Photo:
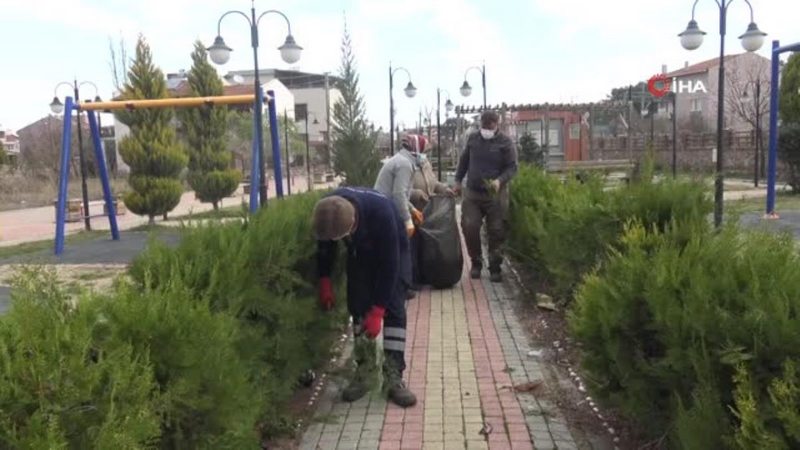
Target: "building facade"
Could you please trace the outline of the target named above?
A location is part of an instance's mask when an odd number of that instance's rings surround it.
[[[765,117],[769,98],[770,60],[755,53],[744,53],[725,56],[725,111],[723,129],[735,132],[752,131],[754,124],[754,116],[759,113]],[[691,65],[687,63],[683,68],[669,72],[666,67],[662,65],[662,72],[668,79],[672,79],[673,89],[676,93],[676,108],[679,128],[687,128],[695,132],[714,132],[717,128],[718,95],[719,89],[719,59],[716,58]],[[658,119],[667,120],[671,117],[671,108],[666,98],[659,105]],[[760,84],[760,98],[755,98],[757,84]]]

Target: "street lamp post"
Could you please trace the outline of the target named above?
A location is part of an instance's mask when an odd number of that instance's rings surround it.
[[[305,125],[305,141],[306,151],[307,185],[307,190],[310,192],[313,188],[313,183],[311,167],[309,133],[309,115],[313,116],[314,120],[313,124],[318,126],[319,122],[315,114],[307,111],[304,119]]]
[[[724,115],[725,61],[724,55],[727,15],[728,9],[733,0],[716,0],[719,7],[719,22],[720,44],[717,117],[717,148],[716,171],[714,220],[716,227],[721,227],[723,218],[724,168],[724,141],[723,137]],[[686,30],[679,34],[681,45],[688,50],[695,50],[701,46],[705,32],[700,30],[695,19],[695,9],[699,0],[695,0],[692,10],[692,17],[687,26]],[[757,51],[762,46],[766,33],[759,30],[753,19],[753,10],[749,0],[745,0],[750,10],[750,23],[746,32],[739,37],[745,50],[749,52]]]
[[[394,153],[395,142],[394,133],[395,128],[394,123],[394,118],[395,114],[394,107],[393,91],[394,75],[397,71],[403,71],[408,75],[409,81],[404,91],[406,96],[410,98],[416,97],[417,89],[413,84],[411,80],[411,76],[407,69],[399,67],[393,69],[390,62],[389,69],[389,82],[390,104],[390,151],[392,156]]]
[[[463,85],[460,88],[460,93],[465,97],[469,97],[472,92],[472,88],[469,84],[467,80],[467,76],[470,71],[474,70],[478,70],[481,74],[482,79],[483,99],[483,103],[484,111],[487,107],[486,77],[485,62],[481,67],[475,66],[468,68],[465,72]]]
[[[440,120],[441,98],[442,89],[437,89],[437,108],[436,112],[437,116],[437,148],[438,170],[438,178],[439,182],[442,182],[442,159],[441,136],[441,124]],[[448,114],[453,110],[454,106],[450,98],[449,91],[443,90],[447,97],[445,108]]]
[[[251,46],[253,51],[254,69],[254,87],[256,99],[254,108],[256,127],[256,138],[260,163],[259,168],[260,183],[259,192],[262,207],[267,205],[267,186],[265,170],[265,158],[263,140],[263,102],[258,61],[258,54],[259,38],[258,25],[261,19],[268,14],[277,14],[283,17],[287,25],[288,33],[283,44],[278,49],[284,62],[291,64],[296,63],[300,58],[303,49],[296,42],[292,34],[290,21],[285,14],[277,10],[268,10],[262,13],[257,18],[253,0],[251,4],[250,16],[243,12],[234,10],[225,13],[218,19],[218,32],[213,44],[208,49],[210,57],[215,64],[222,65],[228,62],[232,49],[226,45],[221,35],[221,24],[223,19],[230,14],[237,14],[245,18],[250,26],[251,38]],[[280,167],[276,167],[276,172],[280,172]]]
[[[83,210],[85,228],[86,232],[91,230],[91,223],[89,209],[89,198],[88,193],[86,164],[83,144],[81,116],[82,111],[78,108],[78,124],[77,129],[79,162],[80,168]],[[51,111],[55,114],[63,113],[64,107],[57,95],[58,89],[62,86],[72,86],[74,98],[76,103],[80,102],[79,90],[84,85],[91,85],[95,90],[95,101],[100,101],[99,92],[98,88],[93,82],[87,81],[79,82],[75,78],[72,83],[66,82],[62,82],[56,85],[54,89],[54,97],[50,105]],[[72,120],[72,117],[65,117],[64,120]]]
[[[671,116],[672,126],[672,174],[674,180],[677,174],[677,110],[676,106],[677,94],[674,92],[670,92],[670,96],[672,112]]]

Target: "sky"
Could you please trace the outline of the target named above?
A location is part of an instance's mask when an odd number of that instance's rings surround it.
[[[389,121],[388,64],[407,68],[418,91],[416,98],[407,99],[402,90],[408,80],[404,72],[397,72],[395,82],[396,121],[399,125],[415,126],[419,112],[436,108],[436,88],[443,88],[442,105],[448,96],[457,105],[481,105],[480,72],[472,71],[467,75],[474,92],[466,99],[458,93],[467,68],[485,63],[489,104],[501,104],[588,102],[602,100],[613,88],[643,81],[659,71],[664,63],[670,70],[719,56],[718,8],[714,0],[699,0],[695,18],[707,35],[704,44],[692,53],[681,48],[678,36],[690,20],[693,0],[481,0],[285,0],[281,3],[255,0],[257,12],[278,8],[290,18],[294,37],[304,49],[301,60],[292,66],[285,65],[276,49],[286,37],[286,25],[278,15],[268,15],[261,21],[259,60],[262,68],[291,68],[312,72],[337,72],[340,64],[340,43],[346,21],[351,34],[369,119],[386,128]],[[108,41],[123,38],[132,56],[138,34],[144,35],[151,46],[156,64],[166,73],[190,68],[193,43],[198,38],[207,46],[213,42],[219,17],[230,8],[249,12],[250,0],[0,0],[0,42],[4,43],[0,88],[0,128],[18,129],[48,114],[55,87],[60,81],[87,80],[97,84],[101,98],[110,98],[113,88]],[[800,2],[793,0],[751,0],[757,25],[769,35],[759,54],[769,58],[770,40],[779,38],[785,44],[800,41],[796,18],[800,16]],[[234,52],[228,64],[217,67],[221,75],[228,71],[253,69],[247,22],[241,16],[231,15],[222,22],[222,35]],[[738,37],[747,27],[750,12],[744,0],[734,0],[728,13],[727,53],[743,53]],[[83,97],[96,95],[88,84],[82,91]],[[62,87],[57,93],[62,99],[70,90]]]

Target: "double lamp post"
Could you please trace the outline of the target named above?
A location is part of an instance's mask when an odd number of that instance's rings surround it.
[[[394,156],[395,150],[395,112],[393,92],[394,84],[394,76],[399,71],[404,71],[410,80],[404,90],[405,94],[408,98],[412,98],[416,96],[417,92],[417,88],[413,85],[409,71],[402,67],[393,68],[390,62],[389,69],[390,119],[390,129],[389,133],[390,147],[390,154]],[[469,97],[472,92],[472,88],[467,80],[469,72],[475,70],[479,71],[481,75],[481,82],[483,93],[483,105],[484,111],[487,107],[486,74],[485,62],[482,66],[474,66],[469,68],[465,71],[463,83],[459,89],[462,96]],[[441,182],[442,179],[441,148],[441,97],[442,89],[437,89],[437,147],[439,164],[438,165],[438,177]],[[451,100],[448,92],[444,91],[447,96],[445,107],[448,113],[454,109],[454,105]]]
[[[719,23],[720,45],[717,114],[717,145],[715,195],[714,222],[716,227],[720,227],[723,219],[724,183],[724,141],[723,136],[725,103],[724,102],[725,78],[725,40],[728,9],[733,0],[715,0],[719,8]],[[685,31],[679,34],[681,45],[688,50],[695,50],[702,45],[705,32],[700,30],[695,19],[695,10],[699,0],[695,0],[692,10],[692,17]],[[766,33],[759,30],[753,19],[753,10],[749,0],[745,0],[750,10],[750,23],[746,32],[739,37],[745,50],[753,53],[762,47]]]
[[[258,27],[260,20],[267,14],[278,14],[285,20],[288,32],[283,45],[278,48],[282,58],[287,64],[293,64],[300,60],[302,49],[296,42],[292,34],[290,21],[284,13],[276,10],[268,10],[257,16],[253,1],[251,5],[250,15],[240,11],[234,10],[225,13],[218,19],[218,32],[213,44],[208,49],[211,60],[216,64],[223,65],[229,61],[232,49],[227,46],[221,35],[221,24],[223,19],[230,14],[236,14],[245,18],[250,28],[251,46],[253,51],[254,69],[254,91],[256,98],[254,107],[255,121],[255,135],[259,159],[259,169],[260,180],[259,189],[260,203],[262,207],[267,206],[267,186],[265,170],[265,158],[263,140],[263,95],[261,87],[258,59],[259,34]],[[274,152],[278,149],[273,149],[273,158],[276,162],[280,160],[280,155],[276,158]],[[276,166],[276,173],[279,173],[280,168]]]

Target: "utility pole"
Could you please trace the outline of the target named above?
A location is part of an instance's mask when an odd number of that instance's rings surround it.
[[[326,151],[329,169],[330,169],[332,161],[331,162],[332,158],[330,146],[330,140],[331,130],[330,126],[331,122],[330,115],[330,94],[329,73],[325,71],[324,78],[325,94],[326,116],[326,134],[325,141]]]

